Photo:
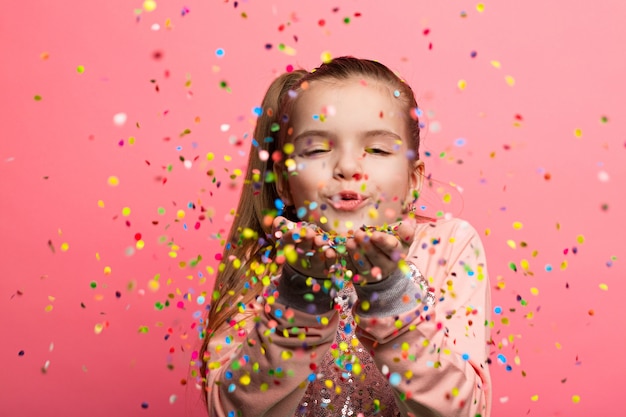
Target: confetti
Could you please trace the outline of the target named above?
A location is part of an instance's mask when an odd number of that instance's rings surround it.
[[[157,6],[157,5],[156,1],[152,0],[145,0],[142,5],[143,9],[147,12],[151,12],[155,10]]]
[[[127,117],[126,113],[116,113],[113,117],[113,121],[114,125],[118,126],[122,126],[126,123],[127,119]]]
[[[119,181],[118,177],[114,176],[110,176],[107,180],[108,185],[115,187],[119,185]]]

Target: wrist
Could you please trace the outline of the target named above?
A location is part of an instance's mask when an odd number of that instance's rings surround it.
[[[333,306],[333,300],[329,292],[323,285],[319,285],[316,279],[302,275],[288,264],[284,264],[278,282],[277,289],[279,294],[277,298],[277,302],[294,309],[312,314],[320,314],[332,310]]]
[[[434,293],[428,287],[426,280],[414,264],[407,262],[408,270],[398,268],[385,279],[363,285],[354,285],[359,301],[357,308],[357,314],[364,317],[380,317],[395,316],[414,309],[419,305],[432,306],[434,302]]]

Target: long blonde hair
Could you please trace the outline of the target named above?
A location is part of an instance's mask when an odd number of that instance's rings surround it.
[[[412,88],[385,66],[375,61],[350,57],[340,57],[322,65],[311,72],[298,70],[281,75],[270,84],[262,103],[262,113],[258,118],[249,155],[247,171],[236,213],[222,257],[211,297],[211,306],[208,312],[204,329],[201,335],[203,339],[199,353],[201,386],[206,389],[206,375],[210,353],[208,349],[209,342],[216,330],[223,326],[231,325],[237,315],[244,312],[247,305],[260,295],[263,287],[263,277],[275,272],[271,267],[277,266],[270,262],[261,262],[262,258],[271,259],[275,251],[271,233],[272,220],[279,213],[292,220],[299,221],[292,207],[282,207],[276,183],[284,180],[279,162],[282,158],[281,149],[287,138],[290,126],[289,117],[299,94],[310,82],[322,79],[345,80],[356,76],[364,77],[385,83],[392,88],[405,108],[406,119],[409,126],[411,148],[414,152],[414,160],[419,160],[420,129],[417,113],[417,105]]]

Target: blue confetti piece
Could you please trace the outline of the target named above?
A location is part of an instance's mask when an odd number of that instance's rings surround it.
[[[401,375],[399,373],[395,373],[395,372],[391,374],[389,378],[389,382],[391,386],[397,386],[401,383],[402,379]]]

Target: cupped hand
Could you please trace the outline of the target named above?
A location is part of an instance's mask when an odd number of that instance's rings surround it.
[[[277,216],[273,222],[273,233],[275,238],[280,242],[279,251],[282,251],[292,269],[304,276],[322,279],[329,277],[331,269],[338,259],[337,255],[323,235],[319,233],[319,228],[315,225],[302,222],[293,222],[282,216]]]
[[[393,224],[388,228],[393,232],[383,231],[357,230],[352,239],[348,239],[346,246],[350,262],[350,268],[354,274],[358,274],[358,278],[354,275],[355,283],[363,282],[370,283],[377,282],[387,277],[398,268],[398,261],[405,258],[415,235],[416,225],[414,221],[409,220]]]

